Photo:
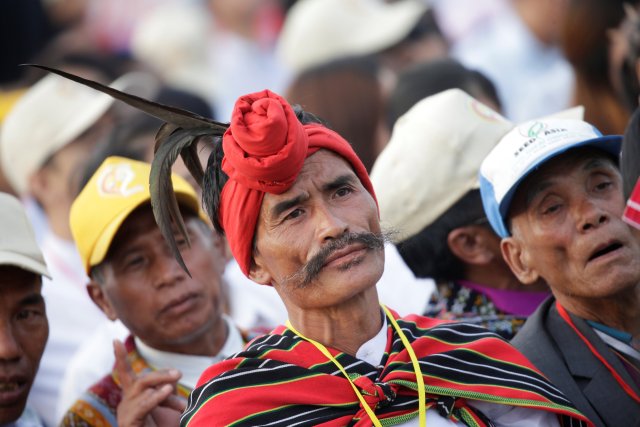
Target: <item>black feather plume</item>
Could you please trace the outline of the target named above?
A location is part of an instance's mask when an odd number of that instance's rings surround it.
[[[160,104],[66,72],[46,66],[31,64],[24,64],[45,70],[102,92],[135,108],[164,121],[156,136],[155,154],[151,167],[149,180],[152,210],[156,221],[175,258],[184,270],[190,275],[178,248],[172,226],[174,222],[182,236],[189,243],[188,235],[171,182],[171,169],[179,154],[189,171],[198,183],[202,185],[204,173],[197,154],[197,143],[202,140],[211,141],[224,134],[229,125],[179,108]]]

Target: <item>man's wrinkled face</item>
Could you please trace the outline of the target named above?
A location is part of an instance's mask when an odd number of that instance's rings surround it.
[[[640,246],[637,240],[632,238],[628,227],[621,219],[625,203],[622,192],[620,174],[614,162],[604,153],[591,147],[573,150],[546,163],[523,182],[517,191],[511,206],[511,223],[512,237],[503,240],[502,249],[513,270],[522,282],[530,282],[541,276],[545,279],[558,299],[565,304],[579,303],[580,301],[611,297],[636,285],[640,279]]]
[[[27,398],[42,356],[48,336],[49,330],[44,301],[41,295],[41,277],[17,267],[4,265],[0,267],[0,425],[7,424],[19,418],[25,407]]]
[[[384,260],[383,242],[375,201],[363,186],[349,164],[339,156],[326,150],[320,150],[306,159],[305,163],[294,185],[287,191],[279,195],[265,194],[256,228],[255,238],[254,261],[251,270],[251,278],[260,283],[274,285],[288,307],[307,308],[316,308],[336,305],[374,286],[382,275]]]
[[[111,319],[119,318],[132,332],[147,344],[159,350],[173,351],[207,333],[213,326],[222,321],[222,306],[224,299],[221,281],[225,262],[221,239],[199,219],[191,214],[185,219],[191,246],[176,232],[176,238],[183,258],[192,276],[188,276],[177,263],[156,224],[149,205],[135,210],[125,221],[114,238],[105,261],[100,264],[96,283],[91,284],[94,299]]]

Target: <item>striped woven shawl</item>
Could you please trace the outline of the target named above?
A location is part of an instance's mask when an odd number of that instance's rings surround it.
[[[372,426],[371,422],[347,380],[334,365],[311,344],[281,325],[271,334],[255,339],[245,350],[205,371],[192,395],[181,422],[182,427],[217,426]],[[557,413],[562,425],[591,425],[556,388],[549,383],[527,359],[499,336],[472,324],[449,323],[425,317],[411,316],[401,319],[393,313],[418,358],[426,387],[428,408],[438,411],[441,415],[470,426],[491,426],[484,415],[467,405],[465,398],[515,406],[536,408]],[[379,367],[373,366],[350,355],[331,349],[332,354],[345,369],[383,425],[393,425],[417,416],[418,407],[415,375],[408,355],[393,328],[389,325],[386,351]]]

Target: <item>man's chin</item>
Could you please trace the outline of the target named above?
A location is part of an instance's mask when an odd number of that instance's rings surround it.
[[[11,403],[5,402],[0,402],[0,425],[6,425],[15,422],[22,414],[26,406],[26,396],[24,399],[20,399]]]

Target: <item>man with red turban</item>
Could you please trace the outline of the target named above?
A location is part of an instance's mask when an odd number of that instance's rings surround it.
[[[289,322],[252,342],[241,352],[205,371],[191,397],[180,423],[184,426],[262,425],[277,426],[360,426],[403,425],[458,426],[516,425],[521,426],[561,425],[572,417],[573,425],[591,425],[566,398],[539,373],[524,356],[496,335],[474,325],[448,323],[418,316],[400,318],[395,312],[379,304],[375,286],[383,272],[384,250],[375,194],[365,169],[347,141],[306,112],[294,110],[282,97],[265,90],[239,99],[221,144],[216,144],[204,176],[204,201],[215,227],[225,233],[232,251],[246,276],[261,284],[274,286],[288,310]]]
[[[347,141],[306,112],[294,110],[283,98],[267,90],[241,97],[237,102],[229,126],[186,111],[144,100],[58,70],[41,67],[109,94],[168,122],[158,131],[155,156],[149,181],[152,206],[159,228],[186,271],[176,240],[176,229],[188,244],[189,237],[170,182],[170,166],[180,153],[191,173],[203,183],[203,203],[215,228],[226,235],[231,251],[245,274],[257,283],[273,286],[283,300],[289,316],[287,324],[249,343],[244,350],[206,369],[192,393],[180,423],[184,426],[388,426],[476,426],[594,426],[526,358],[502,338],[478,326],[411,315],[403,318],[378,302],[376,286],[384,267],[384,244],[373,187],[363,165]],[[198,161],[197,139],[208,136],[215,144],[204,173]],[[132,414],[133,425],[155,425],[172,421],[156,412],[149,415]],[[151,401],[171,389],[173,383],[147,382],[146,401]]]
[[[208,368],[202,375],[181,418],[181,426],[390,426],[517,426],[593,426],[520,352],[501,338],[479,326],[441,321],[414,315],[403,317],[379,303],[376,288],[384,267],[384,239],[379,222],[375,195],[365,168],[346,140],[320,123],[312,114],[294,110],[282,97],[266,90],[238,99],[229,125],[135,97],[59,71],[48,69],[119,98],[168,122],[159,131],[149,187],[156,220],[179,262],[185,269],[176,240],[176,230],[189,240],[170,182],[170,166],[180,152],[191,173],[203,182],[204,205],[216,230],[225,233],[232,252],[246,276],[259,283],[273,286],[285,304],[289,317],[288,323],[249,343],[242,351]],[[143,392],[146,401],[160,403],[172,386],[149,374],[138,383],[149,386]],[[149,416],[141,405],[131,414],[132,426],[170,424],[173,418],[154,409]],[[213,135],[214,147],[204,174],[197,160],[196,140]]]

